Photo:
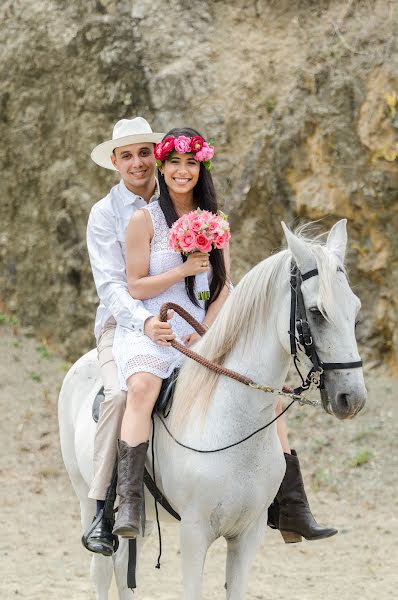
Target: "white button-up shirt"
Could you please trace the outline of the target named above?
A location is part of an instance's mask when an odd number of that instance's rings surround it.
[[[134,212],[138,209],[146,206],[145,200],[128,190],[122,179],[119,184],[113,187],[108,195],[103,198],[92,207],[89,217],[87,229],[87,244],[93,276],[100,302],[97,312],[94,331],[97,341],[106,321],[112,316],[118,324],[143,334],[145,320],[153,314],[145,309],[141,301],[133,299],[128,290],[126,271],[125,242],[125,234],[127,226]],[[151,200],[159,196],[158,182],[156,182],[156,191]]]

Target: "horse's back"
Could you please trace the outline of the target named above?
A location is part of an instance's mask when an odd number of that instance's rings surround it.
[[[80,456],[81,452],[81,444],[83,440],[88,456],[92,456],[91,448],[95,429],[95,424],[91,418],[91,407],[94,399],[101,385],[100,374],[96,350],[93,349],[78,359],[67,372],[61,387],[58,404],[58,415],[61,449],[64,462],[75,490],[82,476],[87,483],[91,470],[91,465],[81,464]]]
[[[75,424],[77,416],[84,403],[89,396],[97,393],[100,385],[100,374],[96,351],[97,350],[93,349],[78,359],[72,366],[67,373],[63,381],[59,395],[58,408],[60,427],[67,424],[70,425]],[[65,415],[67,415],[67,422],[65,422]]]

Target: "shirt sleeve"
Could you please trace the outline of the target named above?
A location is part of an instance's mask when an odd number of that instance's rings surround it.
[[[118,238],[114,215],[105,212],[98,209],[92,209],[89,217],[87,229],[87,246],[96,289],[100,300],[110,312],[118,324],[143,334],[145,320],[154,315],[144,308],[142,301],[132,298],[128,290],[125,261],[122,250],[121,242]]]

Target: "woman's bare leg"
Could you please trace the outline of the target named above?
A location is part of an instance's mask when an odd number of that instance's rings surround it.
[[[291,454],[291,450],[290,445],[288,439],[288,434],[287,429],[286,422],[283,415],[277,419],[277,432],[282,446],[283,452],[287,454]],[[278,400],[275,410],[275,415],[279,416],[283,409],[281,400]]]
[[[132,375],[128,380],[128,389],[126,407],[121,427],[121,440],[125,441],[130,446],[136,446],[141,443],[148,441],[150,432],[152,411],[161,387],[162,379],[152,374],[143,372]]]

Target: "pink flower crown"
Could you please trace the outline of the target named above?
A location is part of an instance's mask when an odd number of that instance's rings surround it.
[[[200,136],[187,137],[181,134],[179,137],[169,136],[159,143],[155,145],[154,152],[158,169],[167,160],[172,152],[185,153],[192,153],[195,160],[204,164],[206,170],[210,170],[212,166],[211,160],[214,155],[214,147],[211,139],[209,144]]]

